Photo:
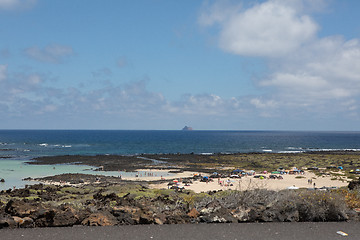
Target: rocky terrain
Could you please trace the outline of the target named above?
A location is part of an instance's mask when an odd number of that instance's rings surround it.
[[[298,190],[300,191],[287,190],[278,192],[258,189],[250,191],[221,191],[196,194],[190,191],[178,192],[171,189],[149,189],[145,184],[113,183],[105,182],[97,184],[83,185],[78,187],[46,185],[40,184],[27,187],[23,189],[8,190],[0,192],[0,228],[13,228],[54,227],[79,225],[96,226],[106,226],[144,224],[214,223],[255,222],[288,222],[311,221],[338,221],[359,220],[359,211],[360,204],[359,191],[346,189],[322,192],[318,191]]]
[[[346,172],[360,168],[360,152],[354,151],[336,151],[332,152],[328,152],[285,153],[245,153],[223,154],[219,153],[210,155],[192,154],[147,154],[123,156],[124,155],[98,155],[94,156],[78,155],[52,156],[36,158],[28,164],[79,164],[99,167],[106,171],[132,171],[143,168],[161,169],[165,169],[169,168],[187,171],[195,171],[209,173],[216,172],[227,172],[229,168],[238,169],[252,169],[256,171],[273,171],[280,167],[286,168],[290,168],[295,166],[299,168],[316,167],[321,168],[342,166]]]
[[[41,179],[78,185],[66,185],[60,186],[39,184],[25,187],[24,189],[11,189],[0,192],[0,228],[11,228],[54,227],[79,225],[96,226],[150,224],[211,223],[257,222],[292,222],[315,221],[358,221],[360,209],[360,180],[355,180],[346,188],[325,191],[300,189],[294,190],[273,191],[261,189],[242,191],[212,191],[204,193],[195,193],[189,190],[179,191],[171,189],[150,189],[146,183],[138,182],[128,182],[115,177],[106,177],[99,175],[71,174],[62,174]],[[37,158],[29,164],[57,164],[61,163],[84,164],[91,166],[96,166],[104,170],[119,170],[132,171],[143,167],[160,169],[167,168],[182,170],[191,170],[212,173],[214,170],[228,172],[230,168],[243,168],[259,170],[271,170],[280,167],[296,166],[301,167],[310,166],[314,167],[343,166],[346,173],[357,179],[356,174],[350,174],[351,169],[360,167],[360,153],[333,152],[335,153],[273,154],[215,154],[210,156],[206,155],[186,154],[170,154],[127,156],[106,155],[98,156],[62,156]]]

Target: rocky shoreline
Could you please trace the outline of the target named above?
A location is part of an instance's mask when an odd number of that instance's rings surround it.
[[[360,203],[359,181],[353,181],[348,188],[343,188],[324,191],[312,191],[304,189],[275,191],[263,189],[255,189],[243,191],[213,191],[198,193],[188,190],[179,191],[172,189],[153,189],[148,186],[152,182],[130,181],[125,181],[121,178],[98,175],[74,174],[62,174],[36,180],[63,183],[59,185],[38,184],[19,189],[11,189],[0,192],[0,228],[6,228],[59,227],[81,225],[92,226],[104,226],[150,224],[211,223],[262,222],[345,221],[359,221]],[[347,154],[341,153],[272,154],[257,154],[223,154],[207,155],[185,154],[124,156],[62,156],[37,158],[29,164],[57,164],[61,163],[84,164],[103,168],[103,170],[119,170],[132,171],[139,168],[162,169],[176,169],[180,171],[192,169],[197,171],[210,173],[215,170],[227,172],[231,169],[251,166],[255,169],[263,169],[271,165],[275,167],[289,165],[297,162],[299,166],[304,165],[311,166],[315,163],[321,167],[329,165],[343,165],[347,171],[360,165],[360,155],[356,153]]]
[[[243,168],[256,170],[266,170],[275,169],[279,167],[291,167],[296,166],[300,168],[305,167],[315,167],[342,166],[346,169],[354,169],[360,167],[360,151],[312,151],[314,152],[294,153],[238,153],[226,154],[222,153],[206,154],[151,154],[129,155],[98,155],[94,156],[80,155],[47,156],[34,158],[33,161],[28,162],[28,164],[40,165],[67,164],[76,164],[100,167],[105,171],[133,171],[144,168],[157,169],[178,169],[184,171],[193,171],[211,173],[215,171],[227,171],[228,168]]]

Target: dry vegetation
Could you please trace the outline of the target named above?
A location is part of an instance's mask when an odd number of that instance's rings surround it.
[[[88,218],[99,213],[112,219],[111,225],[153,223],[162,224],[211,222],[288,222],[311,221],[336,221],[359,220],[358,209],[360,205],[360,192],[358,188],[351,190],[346,188],[329,191],[292,190],[274,191],[259,189],[248,191],[224,191],[201,193],[197,193],[187,190],[179,192],[169,189],[150,189],[143,185],[130,184],[122,185],[94,186],[72,187],[60,187],[39,185],[23,189],[0,193],[0,208],[2,216],[19,217],[33,217],[33,226],[68,226],[67,217],[60,218],[70,212],[77,218],[70,224],[89,224]],[[37,211],[45,211],[52,212],[53,219],[65,219],[64,222],[48,221],[44,223]],[[22,206],[32,206],[35,208],[21,210]]]

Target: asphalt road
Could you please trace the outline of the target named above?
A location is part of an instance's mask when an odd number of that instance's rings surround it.
[[[28,239],[33,240],[37,239],[58,240],[62,239],[67,240],[84,239],[88,240],[97,239],[118,239],[141,240],[145,239],[168,240],[188,239],[203,240],[217,239],[236,240],[249,239],[254,240],[258,239],[263,240],[269,239],[274,240],[278,239],[285,240],[295,240],[299,239],[304,240],[356,239],[360,240],[360,222],[338,223],[326,223],[250,223],[228,224],[195,224],[173,225],[143,225],[127,226],[105,227],[87,227],[55,228],[17,229],[4,229],[0,230],[0,240],[9,240]],[[337,231],[345,232],[349,236],[343,236],[337,233]]]

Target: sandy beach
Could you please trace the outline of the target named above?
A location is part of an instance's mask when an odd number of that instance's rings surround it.
[[[253,176],[244,176],[240,178],[215,178],[211,179],[207,182],[203,182],[199,180],[192,180],[192,183],[186,185],[181,182],[185,179],[191,178],[195,175],[209,176],[209,174],[189,171],[177,172],[168,173],[176,170],[172,169],[155,169],[138,169],[134,174],[123,176],[121,176],[121,180],[139,182],[150,182],[150,188],[159,189],[167,189],[169,182],[177,181],[176,185],[188,190],[191,190],[197,193],[203,192],[223,190],[237,190],[241,191],[257,189],[264,189],[277,191],[291,188],[295,189],[300,188],[336,188],[348,186],[348,181],[352,181],[344,176],[335,178],[329,175],[318,176],[312,172],[306,171],[302,174],[292,174],[276,175],[282,177],[282,179],[271,179],[269,173],[260,173]],[[79,186],[92,183],[93,184],[99,183],[102,181],[90,182],[86,181],[82,183],[74,184],[64,181],[44,180],[40,180],[45,184],[64,185]],[[256,176],[264,176],[264,179],[254,177]],[[160,181],[165,180],[161,183],[151,183],[152,182]]]
[[[343,187],[348,185],[347,179],[345,178],[341,180],[332,180],[332,176],[322,176],[320,177],[311,172],[306,171],[301,175],[281,175],[284,179],[269,179],[269,174],[260,174],[267,177],[266,179],[254,178],[254,176],[247,176],[240,179],[234,178],[229,178],[213,179],[208,182],[193,181],[193,183],[188,186],[180,185],[187,189],[192,190],[197,193],[210,191],[217,190],[250,190],[259,188],[263,189],[274,190],[282,190],[290,188],[314,188],[314,182],[316,188],[327,187]],[[167,183],[162,183],[160,184],[152,184],[151,187],[156,188],[166,188],[168,187]],[[307,181],[310,179],[313,180],[311,184]],[[177,176],[179,181],[181,176]]]

